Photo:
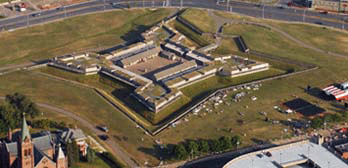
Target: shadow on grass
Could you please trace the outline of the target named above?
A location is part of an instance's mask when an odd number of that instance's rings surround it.
[[[144,153],[155,157],[160,160],[169,160],[173,158],[173,152],[175,146],[177,146],[173,144],[159,145],[156,144],[155,146],[154,144],[152,148],[148,148],[142,147],[138,148],[138,150]]]
[[[308,89],[300,87],[302,89],[307,93],[310,95],[325,101],[330,101],[336,99],[332,96],[329,96],[324,93],[320,88],[315,87]]]
[[[209,95],[215,91],[216,90],[209,90],[211,91],[206,91],[192,98],[192,101],[189,102],[183,106],[166,117],[160,121],[155,124],[159,126],[165,124],[168,122],[172,120],[180,114],[184,112],[197,103],[202,100]]]
[[[121,40],[122,38],[125,42],[126,40],[126,45],[132,44],[138,42],[143,42],[145,40],[143,36],[141,34],[150,28],[152,26],[140,25],[136,25],[138,26],[134,29],[133,29],[125,34],[121,36]]]
[[[111,154],[107,153],[103,152],[105,153],[96,153],[97,157],[98,157],[111,167],[114,168],[121,168],[125,167],[125,166],[118,162],[116,160]]]
[[[251,138],[251,141],[255,142],[254,143],[259,145],[264,144],[272,144],[270,141],[266,140],[264,140],[256,138]]]

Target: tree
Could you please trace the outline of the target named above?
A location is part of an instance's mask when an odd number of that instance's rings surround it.
[[[67,145],[66,149],[67,148],[68,164],[70,166],[74,164],[74,163],[79,161],[79,150],[77,145],[75,141],[71,142],[68,142]]]
[[[6,102],[10,104],[17,112],[21,114],[24,113],[28,114],[31,118],[32,118],[36,117],[39,113],[39,111],[35,103],[34,103],[28,98],[26,96],[19,93],[15,93],[12,95],[6,95]]]
[[[89,147],[87,149],[87,154],[86,158],[87,162],[92,163],[90,162],[94,162],[95,158],[95,151],[93,150]]]
[[[241,137],[238,135],[236,135],[232,137],[231,140],[232,145],[235,146],[240,145],[242,142]]]
[[[218,152],[216,151],[221,151],[221,150],[220,146],[221,148],[220,141],[218,139],[214,139],[214,141],[213,139],[210,145],[210,146],[211,151]]]
[[[183,144],[179,144],[175,146],[174,149],[174,154],[176,159],[182,160],[187,158],[188,154]]]
[[[199,151],[205,153],[209,151],[210,150],[209,147],[209,143],[207,141],[201,140],[199,143]]]
[[[16,128],[20,124],[22,116],[21,115],[17,110],[13,108],[14,107],[8,104],[4,104],[6,105],[0,106],[0,118],[5,125],[6,126],[6,130],[5,131],[9,128]]]
[[[232,144],[231,139],[230,137],[226,137],[224,136],[219,139],[221,148],[222,150],[231,149],[232,148]]]
[[[187,145],[187,150],[186,150],[189,154],[193,156],[197,156],[198,155],[198,151],[199,145],[196,141],[189,141]]]

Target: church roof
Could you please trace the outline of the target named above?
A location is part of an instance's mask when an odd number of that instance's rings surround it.
[[[44,160],[46,157],[46,161],[47,160],[52,163],[55,164],[54,162],[41,151],[39,150],[35,147],[34,148],[34,166],[35,168],[39,167],[41,166],[39,166],[43,159]]]
[[[42,152],[40,152],[34,145],[34,166],[38,166],[36,165],[43,159],[44,155]]]
[[[42,151],[52,148],[53,146],[51,139],[51,136],[49,135],[43,135],[45,136],[41,136],[39,137],[33,138],[33,143],[35,147]]]
[[[25,141],[26,137],[27,138],[31,139],[31,134],[30,136],[29,128],[25,119],[25,117],[23,114],[22,129],[21,140],[22,142]]]
[[[17,142],[13,142],[11,143],[5,143],[7,151],[11,154],[9,155],[16,155],[16,157],[18,153]]]

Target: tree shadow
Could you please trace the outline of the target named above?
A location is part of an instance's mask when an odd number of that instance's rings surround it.
[[[108,165],[110,166],[108,167],[118,168],[125,167],[119,163],[116,162],[110,158],[101,153],[96,153],[96,156],[100,158],[102,160]]]
[[[272,144],[270,141],[266,140],[264,140],[256,138],[251,138],[251,141],[255,143],[256,144],[260,145],[265,144]]]
[[[154,144],[152,148],[141,147],[137,149],[144,153],[155,157],[160,160],[169,160],[173,158],[173,153],[174,147],[177,145],[173,144],[165,144],[167,145],[156,144],[155,146]]]

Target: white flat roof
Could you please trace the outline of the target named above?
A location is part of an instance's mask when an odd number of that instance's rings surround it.
[[[322,168],[347,168],[348,165],[325,148],[314,143],[306,141],[305,142],[295,143],[277,147],[271,148],[263,151],[265,152],[269,152],[273,155],[270,157],[266,156],[262,151],[255,152],[240,156],[232,160],[226,164],[223,168],[279,168],[278,165],[282,165],[286,163],[299,161],[304,159],[308,159],[312,161],[317,165]]]

